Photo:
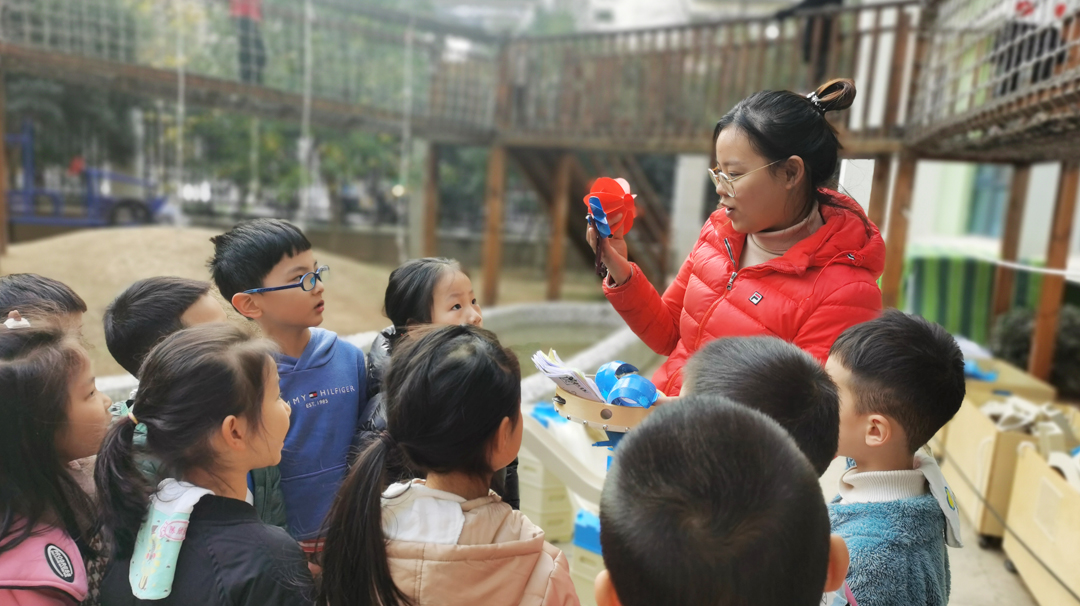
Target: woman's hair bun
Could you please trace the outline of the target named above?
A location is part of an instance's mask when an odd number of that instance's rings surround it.
[[[842,78],[831,80],[823,84],[814,91],[811,98],[816,100],[816,104],[823,114],[832,111],[841,111],[850,108],[854,101],[856,94],[856,89],[854,81],[850,79]]]

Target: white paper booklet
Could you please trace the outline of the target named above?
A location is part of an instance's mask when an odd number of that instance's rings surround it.
[[[604,401],[597,386],[593,380],[580,371],[569,367],[562,361],[553,349],[548,354],[538,351],[532,356],[532,360],[539,371],[553,381],[566,392],[584,399],[600,402]]]

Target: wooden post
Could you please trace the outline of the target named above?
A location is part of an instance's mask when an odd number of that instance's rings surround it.
[[[567,153],[560,156],[557,164],[554,182],[554,194],[552,199],[551,220],[551,235],[548,256],[548,278],[546,298],[553,301],[560,299],[565,265],[565,242],[570,201],[570,180],[573,158],[571,154]]]
[[[0,66],[0,254],[5,254],[8,242],[9,227],[8,174],[8,158],[5,138],[6,128],[5,114],[6,110],[6,87],[4,83],[4,71]]]
[[[501,266],[504,205],[505,197],[506,149],[502,144],[495,144],[490,151],[487,168],[487,181],[485,198],[486,218],[483,264],[483,305],[492,306],[497,303],[499,274]]]
[[[1031,169],[1031,163],[1017,163],[1014,167],[1009,199],[1004,222],[1004,232],[1001,244],[1001,260],[1014,263],[1018,257],[1019,244]],[[1010,309],[1012,300],[1015,272],[1000,265],[996,271],[991,319],[995,319]]]
[[[511,92],[509,56],[510,48],[509,44],[505,39],[499,43],[497,54],[498,58],[498,79],[496,83],[496,91],[495,122],[498,131],[506,132],[510,130],[512,109],[510,105]]]
[[[880,230],[884,230],[891,173],[891,155],[883,154],[875,157],[874,171],[872,178],[872,185],[867,214],[870,221]]]
[[[900,289],[903,276],[906,244],[908,232],[908,219],[907,214],[911,204],[917,160],[911,152],[902,152],[890,208],[886,244],[887,252],[884,272],[881,280],[883,305],[887,308],[899,306]]]
[[[424,209],[423,218],[423,233],[422,254],[426,257],[432,257],[437,255],[437,232],[439,212],[439,150],[437,144],[430,142],[428,146],[425,166],[423,200]]]
[[[909,35],[910,18],[903,7],[897,9],[898,17],[894,38],[893,59],[890,72],[890,79],[882,128],[882,135],[889,138],[896,130],[903,89],[904,66],[907,60],[907,47]],[[872,106],[866,105],[868,114]],[[872,71],[875,66],[870,66]]]
[[[1044,381],[1049,379],[1053,363],[1056,335],[1065,286],[1065,277],[1060,275],[1044,275],[1042,283],[1042,290],[1035,318],[1035,327],[1029,364],[1029,373]],[[1063,163],[1047,254],[1047,268],[1062,270],[1067,266],[1071,234],[1078,191],[1080,187],[1080,161],[1071,160]]]

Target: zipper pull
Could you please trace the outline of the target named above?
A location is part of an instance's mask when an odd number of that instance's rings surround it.
[[[730,277],[729,281],[727,285],[727,290],[732,290],[734,282],[738,274],[738,272],[737,271],[733,271]]]

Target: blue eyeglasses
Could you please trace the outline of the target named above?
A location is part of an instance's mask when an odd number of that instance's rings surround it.
[[[309,272],[303,275],[301,279],[296,283],[282,286],[258,288],[243,291],[243,294],[257,294],[261,293],[285,290],[295,288],[300,288],[306,292],[313,290],[319,281],[326,283],[329,275],[329,266],[323,265],[313,272]]]

